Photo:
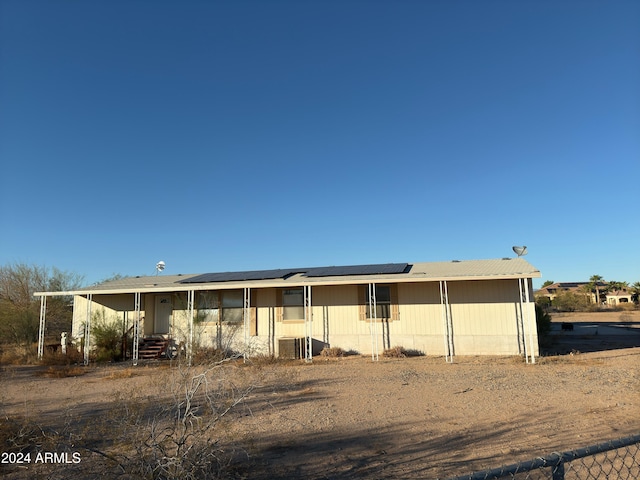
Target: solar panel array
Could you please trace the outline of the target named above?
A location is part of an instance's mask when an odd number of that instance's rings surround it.
[[[404,273],[408,272],[409,265],[406,263],[400,263],[398,264],[382,264],[366,265],[340,266],[320,267],[309,269],[303,274],[307,277],[343,276],[356,275],[394,274]]]
[[[180,282],[181,283],[208,283],[221,282],[238,281],[261,280],[286,278],[297,273],[304,271],[305,269],[276,269],[272,270],[247,271],[239,272],[233,272],[211,273],[199,275]]]
[[[211,273],[199,275],[179,282],[183,284],[194,283],[206,283],[259,280],[280,279],[286,279],[293,275],[300,273],[307,277],[349,276],[356,275],[397,274],[410,272],[411,265],[404,263],[397,263],[395,264],[385,264],[342,266],[337,266],[291,269],[281,269],[235,272]]]

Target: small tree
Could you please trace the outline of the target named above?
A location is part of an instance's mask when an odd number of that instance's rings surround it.
[[[585,310],[589,303],[586,295],[572,292],[573,291],[562,291],[557,293],[556,297],[552,301],[552,305],[559,311],[565,311],[572,312],[578,310]]]
[[[550,298],[546,295],[538,294],[539,295],[535,295],[535,301],[536,305],[546,310],[550,307],[552,303]]]
[[[82,277],[76,274],[62,271],[58,269],[19,263],[0,266],[0,339],[16,344],[27,345],[37,341],[39,328],[40,304],[39,299],[34,298],[34,293],[38,291],[67,291],[76,289],[81,285]],[[59,337],[61,331],[70,331],[72,318],[71,297],[55,297],[47,299],[47,333],[51,336]]]
[[[537,329],[538,336],[544,337],[549,334],[551,327],[551,315],[545,311],[543,307],[536,302],[535,308]]]

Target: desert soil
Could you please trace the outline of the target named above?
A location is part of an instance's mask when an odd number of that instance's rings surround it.
[[[315,358],[312,364],[293,362],[252,366],[228,365],[242,383],[252,383],[256,387],[215,432],[226,448],[241,448],[239,471],[248,478],[314,478],[318,479],[395,478],[442,478],[455,476],[640,433],[640,312],[611,314],[571,314],[554,316],[553,339],[546,348],[553,354],[539,357],[533,366],[516,357],[457,357],[452,365],[440,357],[382,358],[374,363],[370,357]],[[4,419],[29,417],[44,428],[59,428],[72,417],[77,424],[78,435],[72,448],[82,452],[83,470],[105,479],[118,476],[97,454],[82,450],[87,433],[80,428],[107,412],[117,390],[133,396],[160,387],[154,380],[169,369],[167,365],[152,364],[137,367],[129,376],[116,374],[127,366],[92,368],[84,375],[66,378],[52,378],[36,375],[47,367],[4,366],[2,370],[1,412]],[[38,472],[0,464],[0,473],[10,478],[32,478]],[[68,465],[55,465],[46,472],[52,478],[64,478]],[[575,325],[572,331],[561,329],[561,321]]]

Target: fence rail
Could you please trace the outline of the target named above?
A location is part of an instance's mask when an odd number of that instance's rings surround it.
[[[610,441],[575,450],[561,453],[553,453],[547,456],[498,468],[452,478],[449,480],[490,480],[507,478],[521,480],[536,480],[540,479],[563,480],[598,480],[602,479],[621,480],[635,480],[640,479],[640,434]]]

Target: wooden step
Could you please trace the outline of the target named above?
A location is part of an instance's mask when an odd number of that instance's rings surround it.
[[[143,339],[138,348],[138,358],[143,359],[155,359],[160,358],[167,348],[170,341],[163,339],[147,338],[149,339]]]

